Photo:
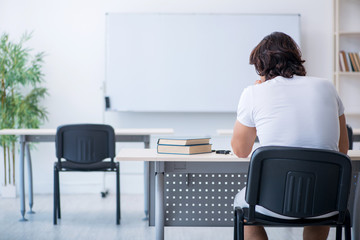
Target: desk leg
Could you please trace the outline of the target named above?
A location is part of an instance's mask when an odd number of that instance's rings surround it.
[[[148,212],[149,206],[149,196],[150,198],[149,189],[149,162],[145,161],[144,164],[144,208],[145,216],[144,220],[149,220],[149,210]]]
[[[25,210],[26,212],[25,203],[25,199],[24,176],[24,166],[25,148],[25,137],[26,136],[22,135],[20,137],[20,165],[19,163],[20,171],[20,180],[19,184],[20,188],[19,190],[20,198],[20,210],[22,217],[23,218],[19,220],[21,221],[27,221],[27,219],[25,219]]]
[[[146,160],[144,163],[144,208],[145,216],[144,220],[148,220],[149,218],[149,202],[150,197],[149,188],[149,164]],[[146,136],[145,140],[144,141],[144,147],[145,149],[149,149],[150,147],[150,136]]]
[[[32,164],[29,145],[28,143],[24,146],[26,146],[26,150],[28,171],[29,189],[29,204],[30,210],[28,212],[29,214],[33,214],[36,213],[32,210],[33,204],[33,183],[32,168]]]
[[[357,178],[355,193],[354,198],[354,202],[352,218],[353,222],[352,221],[353,234],[352,239],[360,239],[360,225],[359,227],[360,222],[360,218],[359,214],[360,208],[360,178],[360,173],[358,173]]]
[[[155,181],[155,188],[156,193],[155,198],[155,222],[156,240],[164,240],[164,172],[156,172]]]

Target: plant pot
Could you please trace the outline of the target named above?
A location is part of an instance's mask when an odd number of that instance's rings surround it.
[[[16,186],[14,185],[5,185],[7,186],[2,185],[1,188],[1,194],[2,198],[16,198]]]

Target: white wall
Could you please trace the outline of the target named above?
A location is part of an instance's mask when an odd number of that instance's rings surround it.
[[[301,31],[302,49],[309,75],[332,78],[332,30],[333,16],[332,1],[324,0],[315,1],[311,0],[296,1],[292,0],[254,0],[250,1],[240,0],[182,0],[174,1],[152,0],[104,0],[100,1],[88,0],[65,0],[59,1],[37,0],[0,0],[0,33],[6,32],[10,34],[11,38],[17,40],[24,31],[34,31],[32,40],[28,44],[36,51],[44,51],[48,54],[45,60],[44,69],[46,84],[50,94],[44,103],[49,112],[49,120],[42,128],[54,128],[61,124],[86,122],[99,123],[105,121],[117,127],[170,127],[175,129],[177,135],[213,135],[214,148],[224,148],[229,149],[229,138],[215,136],[217,128],[232,128],[235,118],[235,114],[214,114],[210,113],[200,114],[175,114],[108,113],[103,116],[103,98],[102,85],[104,80],[105,38],[105,12],[131,12],[142,13],[146,12],[167,13],[301,13]],[[52,193],[52,167],[55,160],[54,144],[45,143],[38,145],[32,153],[34,177],[34,187],[35,193]],[[62,192],[99,192],[102,187],[103,174],[79,174],[62,174]],[[131,164],[122,162],[122,192],[133,193],[142,193],[142,163]],[[106,185],[112,188],[114,180],[112,174],[106,174]],[[116,148],[127,146],[142,147],[142,144],[118,144]],[[152,140],[153,147],[158,136],[154,136]],[[4,178],[1,170],[0,179]]]

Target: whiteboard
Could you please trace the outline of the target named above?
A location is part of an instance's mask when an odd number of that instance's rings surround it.
[[[150,112],[236,112],[241,91],[259,78],[255,71],[254,66],[249,65],[249,56],[253,48],[267,35],[275,31],[287,32],[300,46],[300,15],[296,14],[284,15],[214,14],[131,14],[109,13],[106,16],[106,69],[105,94],[110,100],[110,110],[121,111]]]

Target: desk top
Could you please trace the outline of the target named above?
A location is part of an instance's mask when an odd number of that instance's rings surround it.
[[[197,161],[201,162],[202,161],[207,162],[212,161],[217,162],[221,161],[222,162],[228,162],[249,161],[249,158],[239,158],[232,154],[226,154],[228,155],[223,154],[209,153],[189,155],[169,154],[158,154],[156,149],[121,149],[118,153],[116,157],[116,161]]]
[[[183,161],[206,162],[248,162],[250,158],[239,158],[233,154],[227,154],[229,155],[212,153],[189,155],[165,154],[158,154],[155,149],[121,149],[117,155],[116,158],[117,161]],[[348,154],[352,161],[360,161],[360,150],[349,150]]]
[[[218,135],[227,136],[231,136],[233,133],[233,129],[217,129],[217,133]],[[353,134],[356,135],[360,135],[360,128],[353,128],[355,129],[351,129],[353,130]]]
[[[168,128],[156,128],[142,129],[128,128],[124,128],[122,129],[115,129],[115,135],[148,135],[159,134],[157,135],[164,134],[173,134],[175,130]],[[56,129],[4,129],[0,130],[0,135],[52,135],[56,136]]]

